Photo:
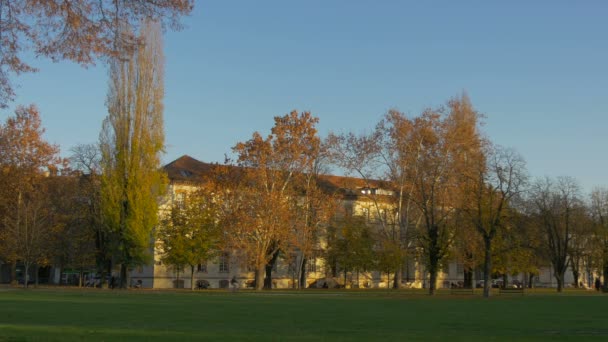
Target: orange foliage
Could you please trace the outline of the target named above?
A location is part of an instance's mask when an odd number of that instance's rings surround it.
[[[16,74],[35,71],[35,68],[23,61],[19,54],[23,51],[32,50],[37,56],[46,56],[55,61],[66,59],[86,66],[93,64],[96,58],[116,56],[119,52],[116,47],[132,47],[137,43],[137,39],[127,32],[139,32],[138,28],[143,19],[158,20],[174,28],[179,28],[178,17],[190,13],[193,7],[193,0],[68,0],[23,0],[21,1],[0,1],[0,46],[2,46],[2,56],[0,60],[0,107],[4,107],[15,95],[9,79],[10,72]]]

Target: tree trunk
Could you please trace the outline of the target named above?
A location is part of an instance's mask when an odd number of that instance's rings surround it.
[[[39,285],[39,268],[38,264],[34,264],[35,274],[35,287],[38,287]]]
[[[256,268],[255,281],[255,288],[258,292],[259,291],[263,289],[263,287],[265,268],[264,266],[259,266]]]
[[[507,288],[508,284],[508,277],[507,273],[504,273],[502,277],[503,278],[502,287],[503,288]]]
[[[575,288],[579,288],[579,279],[580,275],[578,269],[574,269],[573,267],[572,271],[574,282],[574,286]]]
[[[434,266],[430,266],[429,269],[429,295],[434,295],[436,290],[437,274],[437,267],[436,265]]]
[[[127,284],[128,286],[127,280],[128,272],[127,265],[123,263],[122,265],[121,263],[120,274],[120,288],[123,289],[127,289]]]
[[[100,289],[104,289],[108,287],[107,281],[106,278],[108,273],[103,268],[99,274],[99,287]]]
[[[104,270],[102,273],[102,277],[100,280],[100,287],[102,288],[106,288],[110,287],[110,284],[107,283],[107,276],[112,277],[112,270],[113,266],[112,264],[112,260],[107,260],[105,267],[107,267],[107,270]]]
[[[272,271],[273,265],[271,264],[266,264],[265,267],[265,275],[263,283],[263,288],[266,289],[272,289]]]
[[[29,268],[30,266],[28,262],[25,262],[24,265],[24,288],[26,289],[28,288]]]
[[[474,288],[473,283],[473,269],[469,268],[465,268],[463,276],[464,276],[464,285],[463,283],[464,288],[470,288],[470,289]]]
[[[437,274],[439,269],[440,255],[441,250],[439,244],[439,228],[436,226],[432,226],[428,233],[429,237],[429,275],[430,273],[429,295],[434,295],[436,290],[437,280]]]
[[[307,287],[307,283],[306,281],[307,277],[306,270],[307,258],[303,257],[301,261],[300,270],[300,275],[298,283],[298,288],[300,289],[304,289]]]
[[[533,288],[534,286],[534,274],[532,273],[530,273],[529,276],[528,288]]]
[[[265,273],[266,275],[264,281],[264,288],[267,289],[272,289],[272,271],[278,259],[279,253],[278,249],[276,252],[274,252],[270,261],[270,262],[265,265]]]
[[[195,270],[195,266],[194,265],[190,265],[191,267],[191,290],[194,290],[195,289],[194,276],[195,271],[193,270]]]
[[[484,260],[484,287],[483,294],[484,298],[490,298],[490,290],[491,286],[490,279],[492,269],[491,250],[491,246],[492,240],[488,238],[484,238],[484,251],[485,255]]]
[[[555,278],[557,281],[557,292],[560,292],[560,294],[563,290],[564,285],[563,276],[563,272],[561,273],[556,272],[555,274]]]
[[[402,276],[402,266],[398,267],[394,274],[393,289],[399,289],[400,287]]]
[[[63,273],[64,267],[63,263],[61,263],[58,265],[59,275],[59,279],[57,283],[56,284],[53,280],[53,284],[60,285],[61,285],[61,281],[62,279],[61,277]]]
[[[10,283],[13,285],[18,285],[18,282],[16,272],[17,262],[15,261],[11,263],[10,268]]]
[[[603,266],[603,290],[604,292],[608,292],[608,262],[606,262]]]

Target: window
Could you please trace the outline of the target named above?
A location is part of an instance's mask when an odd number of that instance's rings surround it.
[[[187,178],[192,176],[192,172],[191,172],[187,170],[180,170],[180,173],[182,176]]]
[[[229,273],[229,254],[225,252],[226,253],[222,253],[219,258],[219,272],[222,273]]]
[[[455,266],[457,266],[457,275],[460,276],[464,275],[464,264],[460,263],[459,263]]]
[[[207,273],[207,262],[205,261],[199,264],[198,263],[197,270],[198,272]]]

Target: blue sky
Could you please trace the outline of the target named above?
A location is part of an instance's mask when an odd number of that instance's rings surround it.
[[[216,1],[197,1],[193,15],[184,19],[185,29],[165,34],[166,74],[165,118],[167,151],[164,160],[168,162],[184,154],[206,161],[220,161],[236,142],[248,139],[254,131],[267,132],[273,124],[273,117],[293,110],[310,111],[320,119],[319,129],[322,136],[330,132],[368,132],[389,108],[395,108],[415,116],[428,106],[436,107],[464,90],[469,94],[475,107],[487,116],[484,131],[496,143],[517,149],[524,157],[533,176],[574,176],[587,191],[595,185],[608,185],[608,133],[608,7],[608,2],[600,0],[568,1],[358,1],[320,0],[298,1]],[[17,104],[37,103],[41,111],[48,140],[60,144],[65,155],[74,144],[96,142],[106,110],[107,72],[102,65],[85,69],[68,62],[54,63],[41,59],[34,62],[41,72],[14,78],[19,85]],[[10,113],[4,110],[0,115],[3,120]]]

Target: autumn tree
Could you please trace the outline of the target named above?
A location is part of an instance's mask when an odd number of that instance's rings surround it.
[[[488,142],[483,152],[477,155],[469,156],[472,165],[466,173],[465,186],[463,194],[462,210],[483,240],[483,250],[484,258],[483,262],[484,278],[484,297],[490,297],[490,283],[492,268],[493,243],[498,234],[503,234],[507,232],[512,199],[523,192],[526,180],[525,164],[522,157],[514,151],[497,146],[491,146]]]
[[[293,111],[286,115],[274,118],[275,122],[270,134],[265,138],[256,131],[250,140],[237,144],[233,149],[238,156],[237,162],[241,173],[238,189],[233,196],[229,240],[229,246],[242,251],[247,255],[248,263],[256,269],[256,289],[261,289],[265,270],[268,287],[271,278],[272,266],[277,259],[279,251],[285,248],[295,224],[294,198],[299,196],[296,188],[305,178],[305,172],[310,171],[317,155],[320,143],[315,126],[319,120],[307,112],[300,113]]]
[[[413,186],[412,199],[421,214],[421,225],[417,233],[419,244],[426,258],[426,263],[430,281],[429,294],[435,294],[437,274],[444,259],[448,254],[455,235],[455,214],[462,197],[462,191],[463,175],[469,166],[469,158],[478,150],[480,142],[477,131],[479,115],[474,110],[467,96],[463,95],[449,101],[447,105],[447,114],[443,108],[436,110],[427,110],[419,117],[414,120],[413,127],[414,140],[420,144],[421,153],[415,156],[417,165],[411,176]]]
[[[568,264],[568,257],[570,252],[574,230],[574,220],[576,217],[576,212],[582,207],[579,192],[579,187],[576,181],[569,177],[559,177],[556,181],[549,178],[539,180],[533,185],[530,199],[534,208],[534,217],[538,226],[544,233],[543,247],[548,255],[552,265],[555,278],[557,282],[557,291],[561,292],[564,286],[564,277]]]
[[[22,56],[22,52],[31,52],[37,56],[46,56],[54,61],[70,60],[85,66],[92,65],[98,57],[116,57],[126,50],[132,50],[137,47],[139,39],[129,32],[137,32],[142,21],[147,20],[160,21],[173,28],[179,28],[179,18],[190,13],[193,7],[194,0],[145,0],[141,1],[119,0],[47,0],[43,1],[0,1],[0,45],[1,49],[0,68],[0,108],[5,107],[15,94],[10,78],[11,74],[18,75],[22,73],[36,71],[35,67],[26,62]]]
[[[217,254],[221,237],[220,222],[220,198],[206,188],[202,188],[185,196],[184,200],[173,204],[166,215],[161,220],[161,224],[157,232],[157,240],[159,244],[159,249],[163,251],[162,258],[165,264],[172,265],[178,269],[185,265],[190,266],[190,279],[191,289],[194,290],[195,286],[194,276],[197,265],[209,260]]]
[[[5,124],[0,125],[0,181],[2,193],[0,197],[0,214],[2,219],[0,223],[0,252],[3,259],[13,264],[13,282],[15,278],[15,265],[19,261],[25,265],[27,276],[30,266],[45,257],[44,246],[51,232],[48,199],[46,188],[45,175],[56,172],[61,162],[58,156],[59,151],[58,147],[45,141],[43,137],[44,132],[39,113],[36,107],[32,105],[27,107],[18,107],[15,112],[15,116],[7,119]]]
[[[112,61],[110,73],[110,85],[107,101],[108,115],[104,121],[100,141],[102,156],[101,192],[104,224],[108,227],[113,240],[114,258],[120,266],[120,286],[124,289],[127,285],[127,272],[129,267],[146,263],[149,259],[149,253],[152,243],[152,229],[158,223],[157,216],[158,211],[157,198],[165,189],[166,176],[160,169],[160,156],[164,149],[163,108],[163,58],[160,27],[156,24],[148,23],[142,28],[141,37],[142,44],[136,52],[127,58]]]

